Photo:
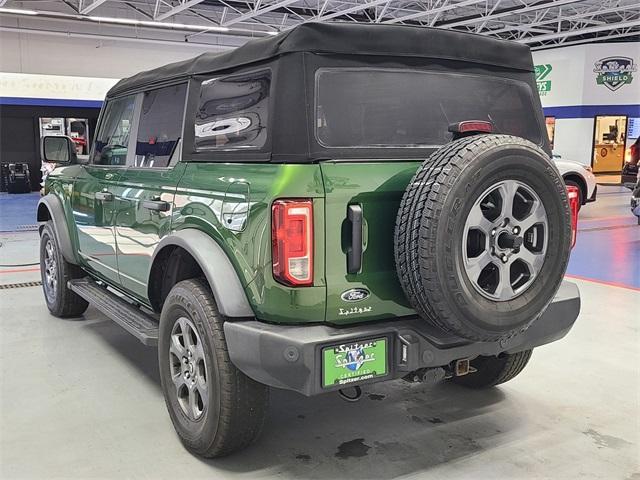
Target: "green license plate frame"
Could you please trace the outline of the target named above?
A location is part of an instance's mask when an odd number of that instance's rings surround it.
[[[321,350],[321,378],[322,388],[345,388],[355,384],[371,382],[389,376],[389,365],[390,341],[388,336],[382,336],[374,338],[351,340],[335,345],[324,346]]]

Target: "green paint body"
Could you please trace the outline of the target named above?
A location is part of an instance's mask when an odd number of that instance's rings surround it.
[[[85,165],[70,165],[57,168],[47,177],[46,190],[61,198],[78,261],[88,272],[148,307],[148,285],[153,256],[161,239],[172,232],[184,229],[199,229],[223,247],[234,267],[257,318],[269,322],[294,324],[324,322],[348,324],[413,314],[399,284],[394,266],[393,237],[397,210],[404,190],[421,161],[326,161],[310,164],[239,163],[179,163],[168,169],[147,169]],[[314,286],[293,288],[278,283],[273,277],[271,258],[271,203],[278,198],[312,198],[314,214]],[[358,203],[363,209],[363,259],[361,272],[355,274],[347,274],[346,252],[350,235],[346,225],[347,206]],[[344,292],[354,288],[366,288],[371,294],[359,302],[347,302],[340,297]],[[151,211],[143,207],[144,201],[167,201],[171,205],[168,211]],[[112,192],[113,200],[97,201],[94,194],[104,190]]]

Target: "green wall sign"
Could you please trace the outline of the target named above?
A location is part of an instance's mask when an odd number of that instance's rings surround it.
[[[551,90],[552,84],[551,80],[547,78],[552,70],[552,64],[543,64],[541,65],[535,65],[535,75],[538,91],[540,96],[546,96]]]

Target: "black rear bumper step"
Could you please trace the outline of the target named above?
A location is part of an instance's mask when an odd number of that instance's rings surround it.
[[[565,281],[546,311],[525,331],[510,338],[492,342],[472,342],[449,335],[418,318],[392,319],[388,321],[342,327],[326,325],[300,326],[275,325],[256,321],[228,321],[223,324],[230,358],[238,369],[254,380],[273,387],[292,390],[309,396],[345,387],[339,385],[323,388],[321,384],[322,366],[321,352],[324,347],[333,346],[377,338],[387,338],[389,347],[388,358],[389,370],[387,376],[358,382],[359,385],[403,377],[413,371],[423,368],[443,367],[459,359],[472,359],[480,355],[495,356],[503,352],[515,353],[553,342],[565,336],[572,327],[580,312],[580,296],[576,284]]]
[[[98,309],[105,315],[118,324],[141,341],[144,345],[153,346],[157,346],[158,342],[158,324],[153,318],[115,294],[100,285],[90,278],[82,278],[84,279],[73,280],[68,282],[68,287],[73,291]]]

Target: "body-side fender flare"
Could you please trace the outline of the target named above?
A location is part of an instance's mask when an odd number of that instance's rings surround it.
[[[56,195],[49,193],[41,198],[38,203],[37,210],[37,222],[45,222],[50,218],[52,221],[55,233],[62,255],[67,262],[74,264],[79,264],[71,240],[67,221],[62,203]]]
[[[191,228],[175,231],[162,239],[155,250],[152,260],[151,274],[156,257],[166,246],[177,246],[188,252],[195,260],[203,271],[211,289],[219,310],[221,314],[227,317],[254,317],[254,313],[249,303],[242,285],[234,267],[224,251],[216,241],[202,231]],[[148,285],[152,285],[152,279],[148,278]]]

